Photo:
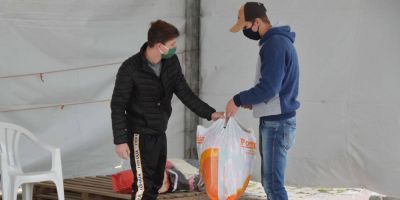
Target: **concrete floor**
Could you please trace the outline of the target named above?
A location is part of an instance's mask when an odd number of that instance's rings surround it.
[[[305,187],[301,188],[295,187],[287,187],[288,194],[290,200],[369,200],[372,195],[378,195],[375,193],[365,189],[355,188],[309,188]],[[257,182],[250,182],[250,183],[246,191],[247,196],[255,195],[261,197],[266,198],[261,184]]]
[[[355,188],[311,188],[303,187],[305,188],[293,187],[289,187],[288,185],[287,189],[290,200],[400,200],[395,198],[385,197],[365,189]],[[257,182],[252,182],[251,180],[245,194],[239,200],[265,200],[266,197],[261,184]],[[1,190],[0,192],[0,200],[1,200]],[[20,194],[18,200],[20,200],[21,198]]]

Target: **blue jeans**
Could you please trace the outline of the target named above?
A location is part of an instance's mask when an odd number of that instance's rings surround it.
[[[261,157],[261,165],[262,184],[269,200],[288,200],[287,192],[284,186],[284,181],[287,158],[287,153],[294,143],[296,132],[296,118],[294,117],[288,119],[279,121],[270,121],[260,120],[259,133],[260,131],[259,145]]]

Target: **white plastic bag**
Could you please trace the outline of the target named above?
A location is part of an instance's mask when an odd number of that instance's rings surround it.
[[[251,173],[257,150],[256,145],[256,139],[252,130],[245,130],[234,118],[230,118],[225,127],[225,119],[221,119],[215,122],[208,128],[201,126],[197,126],[197,147],[200,164],[200,173],[204,182],[209,198],[213,200],[223,200],[227,199],[232,200],[238,199],[244,192],[251,178]]]

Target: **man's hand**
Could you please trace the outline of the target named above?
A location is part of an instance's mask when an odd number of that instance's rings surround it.
[[[252,105],[243,105],[240,107],[243,107],[245,109],[252,110]]]
[[[123,144],[116,145],[115,152],[116,150],[117,155],[121,158],[126,160],[128,159],[130,154],[130,150],[128,145],[127,143],[123,143]]]
[[[225,116],[224,112],[214,112],[211,116],[212,121],[216,121],[216,120],[225,118]]]
[[[227,118],[232,117],[237,113],[238,109],[238,108],[234,102],[232,98],[227,104],[226,106],[226,110],[225,113]]]

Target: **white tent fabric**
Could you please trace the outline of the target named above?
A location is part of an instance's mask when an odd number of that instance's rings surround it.
[[[0,121],[11,122],[25,127],[33,132],[44,142],[61,147],[64,177],[72,177],[114,173],[114,167],[120,164],[120,160],[114,152],[109,103],[114,85],[116,73],[122,61],[136,53],[147,38],[147,32],[151,21],[161,18],[176,25],[182,34],[177,46],[184,47],[184,24],[185,20],[184,1],[176,0],[159,0],[137,1],[125,0],[116,2],[105,0],[79,1],[26,1],[0,0],[0,89],[1,93],[0,104]],[[184,108],[181,102],[174,98],[173,103],[174,108],[167,133],[169,157],[183,158],[183,132]],[[44,165],[42,153],[39,149],[31,146],[23,140],[21,156],[27,169],[41,169]],[[129,162],[125,162],[124,168],[129,170]],[[20,77],[7,77],[9,76],[26,74]],[[43,72],[42,81],[39,74]],[[182,53],[177,54],[182,58]]]
[[[300,100],[302,105],[298,113],[298,128],[296,144],[289,154],[287,181],[289,185],[330,187],[365,187],[373,191],[400,197],[400,103],[399,80],[400,68],[400,1],[392,0],[356,0],[324,1],[316,0],[294,1],[269,0],[264,2],[272,23],[289,24],[297,34],[296,42],[300,63]],[[236,21],[238,8],[246,1],[210,0],[202,2],[203,15],[202,20],[201,55],[202,95],[206,101],[215,102],[217,107],[223,108],[228,100],[236,93],[253,86],[258,48],[257,43],[246,39],[242,33],[232,34],[228,30]],[[237,117],[242,122],[258,130],[258,121],[252,117],[251,112],[241,110]],[[259,178],[259,160],[254,175]]]
[[[272,22],[288,23],[297,34],[296,45],[301,66],[300,99],[302,106],[298,113],[298,126],[297,141],[289,156],[287,179],[288,185],[330,187],[364,187],[387,195],[400,196],[400,148],[398,144],[400,137],[400,95],[398,91],[400,66],[400,23],[399,18],[400,0],[345,0],[325,1],[315,0],[293,1],[270,0],[265,2]],[[150,22],[159,18],[169,21],[178,27],[182,34],[177,44],[181,52],[184,46],[185,0],[124,0],[118,1],[98,0],[76,1],[46,0],[38,1],[0,0],[0,120],[24,126],[36,134],[43,141],[62,148],[64,177],[72,177],[113,173],[120,160],[115,154],[112,138],[109,103],[117,70],[121,62],[136,52],[146,39],[146,33]],[[228,31],[235,21],[238,8],[246,1],[218,0],[203,0],[201,4],[201,97],[219,110],[223,110],[227,101],[236,93],[253,85],[257,53],[257,43],[244,38],[241,33],[233,34]],[[183,158],[183,105],[174,97],[173,106],[174,110],[167,133],[169,157]],[[23,140],[21,156],[26,167],[43,168],[46,156]],[[240,122],[257,131],[258,121],[252,117],[251,112],[241,110],[237,117]],[[260,180],[259,159],[254,172],[255,179]],[[127,161],[124,168],[129,168]]]

